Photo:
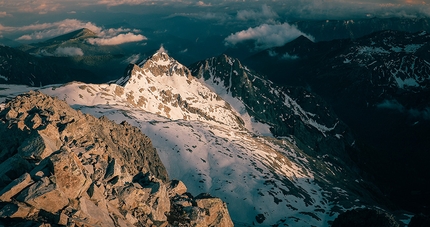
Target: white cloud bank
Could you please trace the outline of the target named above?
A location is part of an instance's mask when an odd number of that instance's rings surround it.
[[[243,21],[254,20],[258,21],[261,20],[265,21],[266,20],[273,20],[279,17],[277,13],[273,11],[270,7],[265,4],[261,6],[261,11],[251,10],[239,10],[237,13],[236,18]]]
[[[411,108],[407,108],[400,103],[396,100],[384,100],[384,101],[376,105],[378,108],[395,110],[401,113],[406,114],[407,114],[412,117],[417,118],[422,118],[426,120],[430,120],[430,107],[425,108],[420,110],[419,109]]]
[[[255,41],[255,49],[264,49],[277,46],[281,46],[294,39],[302,35],[312,40],[315,40],[312,36],[305,34],[299,30],[296,26],[292,26],[287,23],[281,24],[272,24],[274,25],[267,24],[263,24],[257,27],[252,28],[248,28],[247,30],[240,31],[230,35],[225,40],[226,45],[235,45],[238,43],[246,41]]]
[[[138,33],[141,31],[137,29],[119,28],[112,28],[106,29],[91,22],[85,22],[75,19],[66,19],[61,21],[49,23],[37,23],[20,27],[7,27],[0,25],[0,32],[29,32],[29,34],[22,35],[16,39],[29,41],[36,40],[42,40],[52,38],[78,30],[84,28],[86,28],[96,33],[98,38],[89,39],[88,42],[93,45],[117,45],[125,43],[142,41],[148,39],[144,36]]]
[[[92,44],[93,45],[119,45],[125,43],[132,42],[136,42],[146,40],[148,39],[145,36],[138,34],[137,35],[130,32],[129,33],[116,35],[116,36],[104,38],[94,38],[88,39],[88,43]]]

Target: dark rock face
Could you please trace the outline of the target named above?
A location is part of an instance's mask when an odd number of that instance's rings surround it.
[[[364,226],[369,227],[398,227],[400,226],[391,215],[379,210],[367,209],[356,209],[348,211],[344,213],[339,215],[333,222],[332,227],[360,227]]]
[[[418,214],[413,217],[412,218],[408,226],[409,227],[423,227],[430,226],[430,217],[426,215],[422,214]]]
[[[306,34],[312,34],[316,41],[325,41],[337,39],[348,39],[346,38],[356,39],[375,32],[383,30],[394,30],[407,32],[430,31],[430,27],[429,18],[424,17],[410,18],[403,17],[383,18],[374,17],[372,18],[349,20],[322,20],[318,21],[308,20],[303,20],[291,23],[297,26],[300,30]]]
[[[258,121],[265,123],[271,126],[271,132],[276,136],[294,136],[300,148],[313,155],[331,154],[344,160],[348,160],[346,149],[348,149],[353,144],[354,138],[346,125],[340,120],[329,106],[321,98],[301,87],[279,86],[274,84],[263,75],[257,73],[242,65],[240,61],[225,55],[217,56],[194,64],[190,67],[192,75],[196,77],[225,88],[230,95],[240,100],[245,106],[248,113]]]
[[[166,226],[180,224],[184,226],[233,226],[224,202],[216,198],[210,201],[202,201],[186,193],[186,187],[181,181],[169,181],[165,168],[161,162],[149,138],[142,134],[140,130],[125,123],[117,124],[104,117],[99,119],[72,109],[64,102],[36,92],[31,92],[19,96],[8,102],[0,113],[0,224],[11,226],[50,224],[83,226]],[[175,216],[179,208],[182,216],[195,218],[185,218],[179,219]],[[190,203],[183,203],[184,199]]]
[[[390,198],[403,208],[415,212],[428,212],[427,205],[430,201],[429,184],[421,179],[430,179],[430,169],[427,162],[428,158],[430,127],[429,115],[430,91],[429,63],[430,51],[430,33],[423,31],[412,33],[388,30],[378,32],[356,39],[335,40],[324,42],[311,42],[303,36],[281,47],[272,48],[261,52],[246,60],[245,63],[266,74],[273,82],[281,84],[307,86],[327,101],[333,108],[339,118],[353,130],[361,151],[353,153],[361,168],[373,175],[376,182]],[[287,59],[283,56],[296,56]]]

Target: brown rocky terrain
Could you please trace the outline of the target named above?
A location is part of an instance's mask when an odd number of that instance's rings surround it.
[[[0,225],[13,226],[177,226],[233,226],[225,202],[204,193],[193,197],[182,182],[177,180],[169,180],[167,172],[149,138],[142,134],[140,130],[126,123],[116,124],[105,117],[97,118],[72,109],[64,102],[38,92],[30,92],[10,100],[0,111]]]

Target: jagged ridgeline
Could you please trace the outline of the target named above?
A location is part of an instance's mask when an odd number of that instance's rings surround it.
[[[187,192],[187,187],[180,181],[174,180],[170,181],[167,172],[149,138],[141,133],[139,129],[124,122],[117,124],[105,117],[97,118],[73,109],[64,102],[38,92],[31,92],[18,96],[7,103],[0,113],[0,226],[40,226],[45,223],[72,226],[229,226],[233,225],[224,202],[207,194],[201,194],[195,197]]]
[[[74,108],[86,113],[120,122],[124,120],[137,127],[150,138],[171,177],[182,180],[187,186],[189,192],[196,194],[207,192],[226,201],[233,223],[239,226],[259,225],[330,226],[337,215],[355,207],[385,207],[385,201],[376,201],[375,197],[382,198],[371,182],[361,177],[349,160],[345,148],[354,146],[354,139],[348,129],[318,97],[303,89],[277,86],[244,66],[237,60],[224,55],[206,60],[190,70],[171,57],[163,49],[138,64],[131,64],[127,69],[124,76],[114,83],[106,84],[88,84],[77,82],[40,88],[41,92],[65,101]],[[193,202],[176,203],[171,201],[174,210],[181,214],[182,206],[186,211],[183,220],[194,220],[188,211],[195,210]],[[19,87],[1,87],[0,94],[12,97],[29,88]],[[108,178],[103,190],[111,190],[110,183],[125,182],[119,178]],[[13,119],[25,118],[20,125],[24,125],[31,121],[32,117],[17,115]],[[121,166],[119,157],[107,158],[108,167],[112,158]],[[91,135],[86,141],[93,141],[97,144],[105,139],[94,140]],[[55,123],[61,136],[63,129],[62,124]],[[91,133],[96,133],[99,128],[92,128]],[[134,144],[126,140],[124,145]],[[167,215],[167,222],[172,223],[171,219]],[[88,146],[84,144],[83,155]],[[395,217],[404,219],[402,214]],[[117,197],[107,197],[109,201]],[[62,121],[73,123],[58,117]],[[140,205],[134,209],[141,209]]]

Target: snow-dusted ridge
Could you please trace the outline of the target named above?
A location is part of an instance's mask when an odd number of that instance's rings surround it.
[[[425,89],[430,79],[429,72],[430,68],[426,63],[426,57],[422,53],[428,49],[428,41],[430,37],[429,33],[423,32],[416,34],[403,33],[397,36],[395,31],[386,31],[370,40],[366,39],[355,41],[355,45],[349,48],[348,52],[335,57],[347,64],[357,64],[372,71],[381,75],[378,77],[372,77],[370,83],[407,91],[417,89]]]
[[[300,144],[312,144],[312,146],[305,147],[307,150],[330,154],[334,154],[339,157],[343,156],[347,153],[343,151],[344,147],[352,146],[354,140],[347,127],[337,118],[332,110],[327,107],[322,100],[304,89],[293,87],[288,88],[275,85],[271,81],[242,65],[240,61],[225,55],[211,58],[199,62],[190,66],[193,76],[197,77],[204,84],[209,87],[232,105],[236,112],[240,113],[247,129],[259,135],[273,135],[277,137],[293,136]],[[301,145],[301,149],[305,148]]]
[[[169,173],[170,177],[183,180],[192,194],[207,192],[226,201],[232,218],[237,226],[286,224],[290,226],[327,226],[342,211],[356,207],[367,206],[374,204],[366,192],[361,186],[362,181],[345,166],[340,165],[337,157],[327,154],[314,158],[309,156],[288,139],[278,139],[271,136],[259,136],[255,134],[260,130],[260,135],[267,133],[267,126],[254,124],[247,130],[244,126],[252,121],[248,111],[250,107],[246,107],[241,100],[230,95],[232,91],[218,86],[221,82],[209,84],[201,79],[194,79],[187,68],[168,56],[165,52],[159,52],[140,65],[129,66],[129,73],[115,83],[109,84],[88,84],[77,82],[66,84],[37,88],[22,86],[0,85],[0,100],[4,101],[6,97],[13,96],[28,90],[37,89],[46,94],[58,97],[82,112],[100,116],[104,115],[118,122],[125,120],[142,130],[152,141]],[[308,118],[317,117],[303,110]],[[361,196],[352,191],[361,191]],[[211,85],[212,90],[203,84]]]

